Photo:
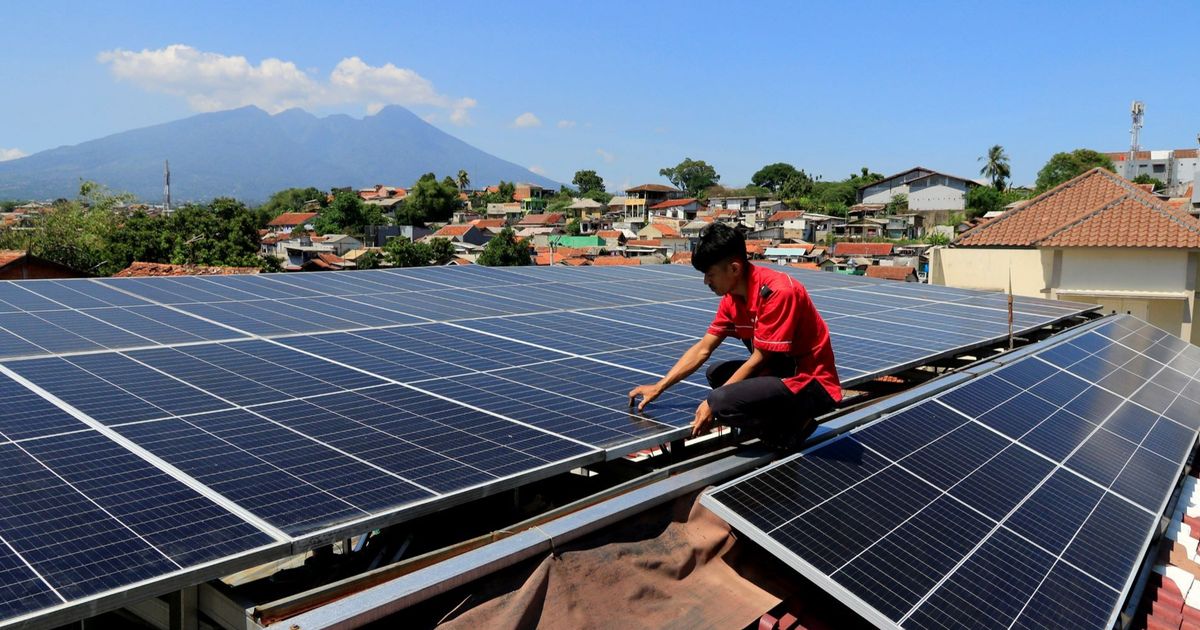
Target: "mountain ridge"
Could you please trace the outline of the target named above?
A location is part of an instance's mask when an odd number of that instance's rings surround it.
[[[391,104],[375,114],[358,119],[342,114],[319,117],[297,107],[272,115],[252,105],[229,110],[199,114],[182,119],[121,132],[73,145],[61,146],[0,164],[0,199],[44,199],[75,196],[81,179],[97,181],[116,191],[131,192],[145,202],[158,202],[163,196],[163,160],[171,161],[172,202],[203,201],[220,196],[231,196],[250,203],[264,202],[272,193],[286,188],[313,186],[322,189],[344,186],[361,187],[380,184],[408,187],[426,172],[452,177],[465,168],[475,186],[495,184],[502,180],[532,183],[557,188],[558,183],[474,147],[420,119],[408,109]]]

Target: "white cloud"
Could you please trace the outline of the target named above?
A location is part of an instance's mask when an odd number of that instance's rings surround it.
[[[537,165],[528,166],[528,170],[536,174],[544,176],[546,175],[545,169]]]
[[[539,118],[531,112],[525,112],[514,119],[511,126],[518,128],[527,128],[540,127],[542,124]]]
[[[577,122],[572,120],[560,120],[556,123],[558,128],[563,129],[574,128],[577,124]]]
[[[131,51],[116,49],[100,53],[97,60],[107,65],[118,80],[128,81],[144,89],[184,97],[194,110],[212,111],[254,104],[273,114],[296,106],[309,108],[363,103],[368,113],[376,113],[388,104],[432,107],[449,111],[450,122],[461,125],[470,123],[468,110],[476,106],[476,101],[468,97],[454,97],[438,92],[430,81],[413,70],[389,64],[370,66],[357,56],[341,59],[325,81],[316,72],[301,70],[293,62],[272,58],[263,59],[256,66],[242,56],[232,56],[198,50],[190,46],[177,44],[154,50]]]
[[[28,155],[27,153],[17,148],[5,149],[7,148],[0,148],[0,162],[5,161],[12,160],[24,157]]]
[[[616,159],[615,155],[601,148],[596,149],[596,154],[602,158],[605,163],[613,163]]]

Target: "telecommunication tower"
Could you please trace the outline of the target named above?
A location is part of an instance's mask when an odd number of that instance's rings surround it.
[[[164,214],[169,214],[171,210],[170,179],[169,161],[164,159]]]
[[[1131,160],[1137,156],[1133,155],[1140,150],[1139,139],[1139,133],[1143,125],[1144,109],[1144,102],[1136,100],[1132,102],[1130,110],[1132,120],[1131,135],[1131,141],[1130,156]]]

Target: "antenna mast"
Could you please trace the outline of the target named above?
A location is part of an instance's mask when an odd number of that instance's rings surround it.
[[[164,159],[164,214],[170,214],[171,210],[170,179],[169,161]]]
[[[1143,126],[1144,106],[1144,102],[1136,100],[1132,102],[1130,110],[1132,122],[1132,126],[1130,131],[1131,135],[1130,160],[1136,159],[1136,153],[1140,151],[1139,138],[1140,130]]]

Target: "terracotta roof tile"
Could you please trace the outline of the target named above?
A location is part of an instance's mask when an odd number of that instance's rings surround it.
[[[0,250],[0,267],[6,266],[23,258],[26,256],[26,252],[18,250]]]
[[[661,247],[662,245],[661,240],[657,239],[636,239],[632,240],[627,240],[625,245],[635,247]]]
[[[874,265],[868,267],[866,271],[866,277],[892,280],[903,281],[907,278],[916,274],[916,269],[911,266],[886,266]]]
[[[767,218],[766,222],[770,223],[788,221],[798,219],[804,215],[804,211],[778,211]]]
[[[692,253],[688,252],[677,252],[672,255],[669,262],[672,264],[691,264],[692,258]]]
[[[833,254],[837,256],[886,256],[892,253],[893,245],[890,243],[863,243],[839,242],[835,244]]]
[[[653,210],[658,209],[663,209],[688,205],[696,202],[697,198],[684,198],[682,199],[677,199],[664,201],[654,205],[649,209]]]
[[[550,214],[531,214],[527,215],[520,220],[518,224],[526,226],[533,225],[551,225],[563,222],[564,216],[559,213],[552,213]]]
[[[674,226],[663,223],[653,223],[649,226],[659,231],[663,238],[677,238],[681,236],[679,230]]]
[[[601,230],[596,232],[597,236],[605,239],[614,238],[618,238],[622,236],[622,232],[618,230]]]
[[[1104,169],[1095,168],[1044,193],[1025,205],[964,233],[954,244],[961,246],[1072,247],[1143,247],[1200,248],[1200,222],[1182,209],[1173,207],[1128,181]]]
[[[628,258],[616,256],[602,256],[597,258],[592,261],[593,266],[608,266],[631,265],[638,265],[641,263],[635,258]]]
[[[625,192],[679,192],[679,190],[673,187],[659,184],[645,184],[626,189]]]
[[[814,263],[796,262],[798,263],[789,263],[788,266],[794,268],[814,270],[819,270],[820,266],[818,264]]]
[[[436,237],[449,236],[463,236],[475,226],[471,224],[455,224],[451,225],[445,225],[432,235]]]
[[[317,213],[283,213],[273,219],[267,224],[270,226],[294,226],[303,225],[317,216]]]

